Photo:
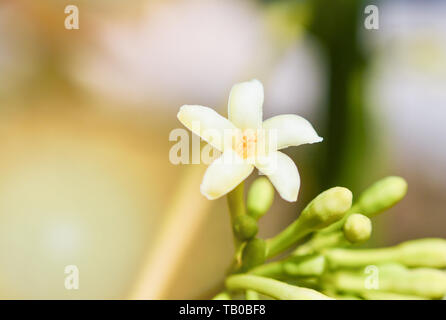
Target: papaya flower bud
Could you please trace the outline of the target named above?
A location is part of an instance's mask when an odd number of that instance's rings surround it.
[[[314,230],[323,228],[342,218],[344,215],[350,208],[352,204],[352,192],[346,188],[340,187],[334,187],[323,192],[310,202],[304,210],[299,218]]]
[[[351,268],[369,265],[388,263],[395,262],[410,267],[421,267],[442,268],[446,268],[446,240],[437,238],[427,238],[408,241],[392,247],[379,248],[375,249],[346,249],[338,248],[326,250],[324,253],[331,268],[340,268],[344,267]]]
[[[222,292],[220,293],[215,296],[214,296],[212,300],[231,300],[231,295],[230,297],[229,293],[225,292]]]
[[[377,266],[377,274],[378,278],[377,287],[371,288],[367,288],[366,284],[369,274],[362,271],[356,271],[342,270],[329,274],[325,275],[323,281],[330,286],[335,288],[340,291],[362,293],[374,291],[375,292],[390,292],[403,295],[416,296],[433,299],[442,298],[446,293],[446,272],[437,269],[421,268],[409,269],[401,265],[395,264],[386,264]]]
[[[320,252],[329,248],[338,247],[342,247],[347,246],[351,244],[345,237],[343,231],[337,231],[329,233],[316,232],[309,240],[304,243],[300,245],[293,251],[292,256],[303,256]]]
[[[370,219],[362,214],[354,213],[349,216],[346,221],[343,228],[343,232],[346,239],[352,244],[365,242],[370,238],[372,231],[372,224]]]
[[[362,193],[354,206],[355,210],[362,213],[368,217],[372,217],[387,209],[388,209],[400,201],[407,193],[407,183],[403,178],[395,176],[390,176],[376,182]]]
[[[427,300],[427,298],[418,296],[402,294],[399,294],[391,292],[385,292],[372,290],[368,290],[368,291],[363,292],[362,291],[361,296],[367,300]]]
[[[330,248],[339,247],[345,247],[354,244],[359,244],[364,242],[370,238],[372,229],[371,219],[361,214],[351,214],[346,220],[342,230],[338,230],[330,232],[324,232],[325,228],[322,232],[317,232],[307,241],[298,247],[291,255],[300,256],[324,251]],[[335,223],[336,225],[339,221]]]
[[[427,238],[425,239],[420,239],[408,241],[398,245],[396,250],[399,256],[399,262],[407,266],[419,267],[446,268],[446,240],[438,238]]]
[[[225,282],[226,288],[231,291],[244,290],[253,290],[257,292],[279,300],[331,300],[333,299],[315,290],[292,285],[276,280],[264,277],[245,274],[236,274],[228,277]]]
[[[395,176],[389,176],[376,182],[360,194],[359,198],[352,207],[349,213],[347,213],[343,219],[336,223],[331,225],[323,230],[319,231],[322,233],[328,233],[342,229],[349,215],[355,212],[359,212],[368,217],[371,218],[386,210],[398,203],[405,195],[407,191],[407,183],[403,178]]]
[[[274,198],[274,189],[272,185],[266,177],[260,177],[253,182],[248,192],[247,199],[247,204],[248,214],[257,219],[261,218],[270,208],[273,202]]]

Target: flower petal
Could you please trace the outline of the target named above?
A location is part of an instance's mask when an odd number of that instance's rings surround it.
[[[226,194],[232,190],[251,174],[254,168],[254,166],[246,162],[233,151],[229,148],[207,168],[200,188],[202,194],[206,196],[210,200],[216,199]]]
[[[273,141],[277,148],[277,150],[291,146],[297,146],[303,144],[321,142],[324,138],[319,137],[312,125],[305,118],[292,114],[286,114],[280,115],[268,119],[263,122],[263,129],[267,130],[266,137],[275,137],[277,141]],[[276,132],[271,132],[272,129]]]
[[[225,139],[226,139],[225,135],[234,134],[237,129],[230,121],[219,114],[211,108],[197,105],[183,105],[177,115],[177,117],[181,123],[194,133],[200,136],[204,140],[216,148],[220,151],[224,151]]]
[[[257,159],[256,167],[263,173],[268,176],[268,177],[277,190],[281,197],[285,200],[292,202],[296,201],[297,199],[300,187],[300,176],[297,167],[292,159],[282,152],[276,151],[266,156],[261,157]]]
[[[256,129],[261,127],[263,116],[262,109],[264,98],[264,92],[262,83],[256,79],[249,81],[236,84],[232,87],[229,98],[228,107],[228,119],[241,129]]]

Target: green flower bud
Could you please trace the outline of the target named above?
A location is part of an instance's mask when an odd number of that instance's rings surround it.
[[[349,216],[346,221],[343,228],[343,232],[346,239],[351,243],[359,243],[364,242],[370,238],[372,230],[371,220],[367,217],[361,214],[355,213]]]
[[[339,230],[343,227],[347,218],[351,212],[360,212],[364,215],[370,218],[391,207],[400,201],[405,195],[407,191],[407,182],[401,177],[390,176],[376,182],[361,194],[358,201],[354,203],[349,213],[346,214],[343,219],[338,222],[331,225],[323,230],[319,231],[322,233],[328,233]]]
[[[256,219],[250,216],[246,215],[240,215],[235,217],[233,225],[233,229],[234,233],[239,240],[244,241],[251,239],[256,235],[258,231],[258,227]]]
[[[409,241],[405,242],[393,247],[373,249],[364,249],[356,250],[339,248],[326,250],[324,253],[331,268],[338,268],[345,267],[350,268],[368,265],[388,263],[393,262],[402,264],[411,267],[421,267],[442,268],[446,267],[446,240],[440,239],[428,238]]]
[[[248,192],[247,199],[247,204],[248,214],[257,219],[263,216],[270,208],[273,202],[274,196],[274,189],[272,185],[266,177],[260,177],[253,182]]]
[[[275,262],[266,263],[258,266],[248,271],[249,275],[250,274],[266,277],[271,278],[282,279],[286,276],[283,270],[283,261],[273,261]]]
[[[291,285],[277,280],[253,275],[243,274],[231,275],[226,279],[225,284],[228,290],[253,290],[257,292],[279,300],[331,300],[331,298],[315,290]]]
[[[398,261],[406,266],[417,267],[446,268],[446,240],[437,238],[427,238],[425,239],[419,239],[405,242],[397,246],[396,250],[399,257]]]
[[[391,207],[400,201],[405,195],[407,191],[407,183],[402,177],[391,176],[380,180],[375,183],[363,192],[354,206],[354,209],[369,217],[372,217]]]
[[[264,240],[256,238],[247,242],[243,250],[242,255],[242,271],[246,271],[264,263],[266,259],[266,245]]]
[[[334,187],[323,192],[310,202],[304,210],[299,218],[303,220],[314,230],[323,228],[342,218],[347,211],[351,208],[352,202],[352,192],[346,188],[340,187]]]
[[[446,293],[446,273],[440,270],[424,268],[412,269],[408,269],[400,265],[391,264],[387,265],[378,266],[374,272],[376,273],[375,284],[374,288],[367,288],[367,285],[370,281],[371,274],[365,270],[357,271],[340,271],[324,276],[323,281],[330,286],[335,288],[340,291],[361,293],[366,292],[377,291],[390,292],[398,294],[417,296],[434,299],[442,298]]]
[[[287,249],[305,236],[312,232],[325,227],[342,218],[346,212],[350,209],[352,201],[352,194],[348,189],[340,187],[336,187],[325,191],[312,200],[302,212],[298,219],[291,224],[284,230],[274,237],[267,240],[267,257],[272,257]]]

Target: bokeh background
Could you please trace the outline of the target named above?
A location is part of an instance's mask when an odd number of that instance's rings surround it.
[[[233,83],[256,78],[265,86],[264,117],[285,113],[295,113],[308,118],[325,141],[320,144],[287,150],[299,166],[302,184],[298,203],[290,204],[277,197],[271,212],[261,219],[260,236],[271,236],[290,222],[310,199],[326,188],[338,185],[350,188],[356,194],[376,180],[388,175],[402,175],[410,185],[405,201],[375,220],[372,244],[391,245],[403,240],[425,236],[446,237],[446,173],[446,19],[446,1],[418,1],[298,0],[258,1],[240,0],[0,0],[0,299],[107,299],[150,298],[185,299],[210,298],[218,289],[231,260],[233,246],[225,199],[209,202],[198,191],[205,167],[200,165],[174,165],[169,162],[170,131],[181,126],[175,116],[181,104],[199,104],[213,107],[225,116],[228,93]],[[379,30],[366,30],[364,8],[371,3],[379,7]],[[67,30],[64,26],[66,5],[79,7],[80,30]],[[79,290],[65,290],[65,265],[76,265],[79,269]]]

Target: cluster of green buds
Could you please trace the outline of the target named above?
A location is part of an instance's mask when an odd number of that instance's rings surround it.
[[[414,299],[442,299],[446,294],[446,265],[446,239],[423,239],[408,241],[392,247],[378,248],[356,248],[370,238],[372,230],[371,218],[395,205],[404,197],[407,191],[407,183],[401,177],[387,177],[377,182],[367,189],[354,201],[350,190],[340,187],[331,188],[321,193],[307,205],[296,220],[272,238],[264,239],[256,237],[258,230],[257,222],[270,208],[273,202],[274,189],[266,177],[261,177],[253,182],[247,194],[246,206],[244,199],[243,183],[228,195],[236,248],[234,262],[225,282],[225,290],[214,299],[237,299],[242,297],[251,300],[269,297],[275,299],[369,299],[377,300]]]

